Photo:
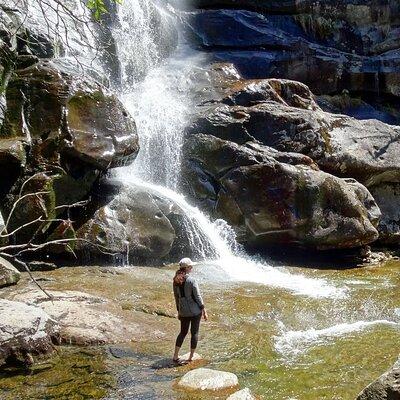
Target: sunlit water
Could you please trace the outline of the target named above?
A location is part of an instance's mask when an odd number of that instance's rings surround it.
[[[198,352],[205,357],[207,367],[237,373],[242,387],[247,386],[256,394],[267,400],[295,399],[302,400],[354,400],[360,390],[390,367],[396,360],[400,350],[400,298],[398,291],[387,289],[400,286],[400,263],[394,262],[382,266],[343,271],[302,269],[298,272],[331,282],[337,286],[348,286],[346,298],[295,296],[285,289],[250,283],[227,282],[223,285],[219,282],[202,282],[203,293],[211,320],[202,324]],[[138,310],[154,310],[154,315],[147,314],[149,326],[160,332],[157,339],[144,337],[140,341],[93,349],[59,348],[59,355],[39,363],[30,374],[15,376],[0,375],[0,396],[1,400],[54,398],[59,399],[155,399],[197,400],[226,399],[226,394],[188,393],[177,390],[174,382],[188,370],[184,368],[153,368],[169,359],[179,324],[176,319],[163,316],[174,312],[170,283],[174,270],[172,266],[167,268],[141,267],[116,269],[115,273],[103,272],[101,268],[67,268],[46,273],[50,280],[41,283],[51,289],[73,289],[112,299],[120,305],[120,316],[129,318]],[[200,280],[203,265],[195,268]],[[10,291],[16,288],[2,289]]]

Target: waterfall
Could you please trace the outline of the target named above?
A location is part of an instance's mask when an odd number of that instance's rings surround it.
[[[160,65],[151,22],[148,18],[151,13],[148,7],[153,4],[147,0],[125,0],[118,11],[122,22],[114,34],[119,52],[119,58],[122,65],[124,80],[123,90],[118,94],[126,107],[135,119],[138,129],[141,147],[139,154],[133,165],[119,169],[118,176],[124,183],[139,185],[172,200],[183,211],[187,218],[185,228],[192,247],[197,249],[202,265],[198,275],[211,279],[234,282],[250,282],[285,288],[296,293],[316,297],[341,297],[344,291],[330,285],[322,279],[312,279],[296,274],[290,274],[283,269],[273,267],[262,261],[255,261],[243,253],[236,241],[233,229],[223,220],[212,221],[198,209],[187,202],[183,194],[179,193],[179,183],[181,160],[181,151],[184,135],[184,129],[190,109],[195,106],[191,101],[190,91],[191,83],[191,76],[195,74],[201,55],[189,50],[182,38],[174,55]],[[136,72],[140,78],[142,71],[148,71],[142,81],[128,76]],[[141,44],[130,43],[140,37]]]

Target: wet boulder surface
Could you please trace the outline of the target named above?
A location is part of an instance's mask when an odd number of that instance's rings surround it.
[[[192,185],[194,196],[198,196],[211,207],[215,214],[225,219],[237,229],[239,240],[244,243],[261,248],[266,245],[285,243],[319,249],[350,248],[369,243],[379,238],[375,227],[379,219],[380,211],[367,189],[356,182],[343,180],[321,171],[308,157],[292,153],[279,152],[266,146],[250,142],[242,146],[210,136],[200,135],[192,135],[187,141],[185,149],[188,155],[187,167],[189,176],[196,176],[197,171],[202,171],[203,175],[189,180],[199,185]]]
[[[357,396],[356,400],[384,400],[394,399],[392,400],[400,399],[400,360],[395,363],[395,364],[389,371],[385,373],[376,380],[369,385]]]
[[[220,215],[223,194],[229,181],[225,174],[233,167],[240,167],[234,178],[238,193],[253,179],[253,189],[247,197],[243,194],[242,202],[248,205],[254,202],[262,212],[271,213],[271,206],[266,204],[261,207],[263,188],[273,187],[281,189],[277,198],[290,199],[291,185],[276,173],[276,166],[270,172],[264,167],[252,165],[262,163],[263,154],[267,154],[279,162],[303,171],[308,176],[297,181],[297,194],[309,184],[313,188],[320,186],[315,192],[316,198],[306,196],[296,204],[291,204],[289,215],[301,214],[300,204],[309,205],[310,209],[326,209],[328,214],[329,205],[319,202],[324,198],[343,207],[334,219],[340,220],[340,216],[349,215],[345,204],[356,204],[352,201],[342,200],[350,195],[348,190],[341,190],[343,198],[334,200],[339,187],[353,187],[365,208],[367,220],[378,230],[380,243],[393,244],[398,242],[399,222],[397,207],[397,190],[399,175],[399,165],[396,158],[400,129],[376,120],[361,121],[348,116],[329,113],[322,110],[310,89],[303,83],[281,79],[243,79],[231,64],[214,64],[209,73],[213,90],[209,90],[200,100],[189,127],[184,152],[186,161],[184,171],[187,175],[188,189],[195,200],[211,213],[225,217],[234,225],[243,227],[245,223],[242,214],[243,209],[230,199],[225,198],[225,211]],[[342,246],[339,239],[326,247],[352,247],[374,241],[378,238],[377,234],[366,234],[363,240],[346,240],[346,236],[355,238],[348,227],[341,231]],[[278,241],[286,242],[283,217],[275,227],[276,233],[265,236],[266,243],[271,238],[282,236]],[[329,185],[315,178],[330,175]],[[315,245],[304,238],[297,241],[301,245]],[[371,231],[363,221],[359,225],[365,233]],[[328,224],[330,217],[325,214],[321,220]],[[325,224],[315,221],[322,231]],[[308,226],[306,230],[312,235],[313,229]],[[279,206],[285,203],[277,201]],[[297,242],[292,238],[289,242]]]
[[[127,185],[117,180],[103,180],[93,196],[93,206],[86,209],[85,216],[77,226],[76,233],[78,240],[75,246],[75,251],[85,261],[91,263],[97,261],[103,263],[108,260],[124,263],[134,260],[139,263],[152,263],[164,261],[172,261],[184,254],[194,257],[198,257],[197,248],[193,245],[190,230],[190,219],[178,203],[150,186],[149,187],[131,184]],[[203,238],[206,244],[207,239]]]
[[[110,169],[133,162],[139,150],[139,146],[135,123],[117,97],[102,83],[94,78],[95,74],[90,69],[85,76],[74,63],[64,58],[55,58],[51,37],[40,30],[40,25],[22,20],[20,12],[1,4],[3,70],[2,77],[2,113],[0,135],[0,194],[2,215],[8,222],[5,230],[16,233],[10,236],[12,244],[26,243],[31,240],[38,243],[48,240],[73,239],[75,234],[68,212],[79,202],[90,202],[90,194],[100,176]]]

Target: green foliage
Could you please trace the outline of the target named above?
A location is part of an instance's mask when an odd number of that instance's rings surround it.
[[[88,0],[86,6],[87,6],[89,10],[91,10],[95,19],[98,20],[100,19],[102,15],[108,12],[107,8],[104,2],[104,0]],[[122,4],[122,0],[110,0],[118,4]]]

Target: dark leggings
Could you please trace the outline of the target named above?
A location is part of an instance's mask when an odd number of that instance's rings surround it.
[[[176,347],[181,347],[191,325],[191,349],[196,349],[198,341],[199,330],[201,318],[202,314],[194,317],[180,317],[181,326],[181,330],[176,340]]]

